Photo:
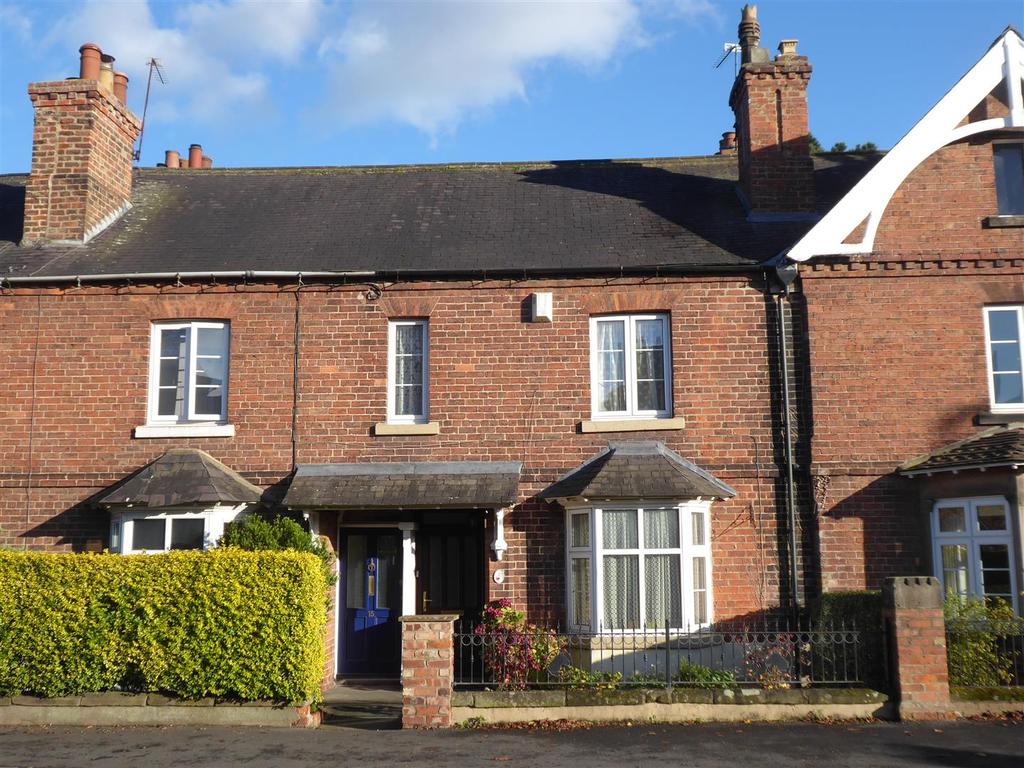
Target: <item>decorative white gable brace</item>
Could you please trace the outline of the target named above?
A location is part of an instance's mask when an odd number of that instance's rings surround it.
[[[1024,128],[1024,96],[1021,91],[1024,74],[1024,41],[1015,30],[1009,27],[965,76],[786,254],[790,260],[803,261],[821,255],[860,254],[871,252],[881,218],[892,196],[907,177],[928,157],[946,145],[979,133],[1010,128]],[[1004,80],[1006,85],[1010,115],[961,124],[971,111]],[[866,220],[866,225],[861,242],[844,242]]]

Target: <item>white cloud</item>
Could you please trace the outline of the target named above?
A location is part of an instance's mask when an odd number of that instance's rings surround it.
[[[267,97],[266,59],[294,60],[318,31],[316,20],[322,7],[320,1],[276,3],[210,2],[187,3],[176,8],[174,23],[158,23],[147,1],[118,2],[88,0],[70,14],[58,20],[45,42],[66,51],[76,51],[79,44],[91,40],[116,57],[115,67],[128,73],[136,90],[145,81],[149,57],[156,57],[166,68],[168,84],[162,87],[150,116],[170,120],[182,114],[212,120],[230,117],[238,105],[259,102]]]
[[[17,7],[13,5],[4,4],[0,6],[0,26],[11,30],[20,37],[27,40],[31,37],[32,27],[32,23],[28,16]]]
[[[346,123],[366,123],[391,120],[410,124],[433,136],[455,129],[468,113],[516,98],[526,98],[526,80],[530,71],[552,61],[563,61],[585,68],[601,67],[620,52],[644,43],[638,4],[629,0],[606,0],[602,2],[419,2],[357,3],[339,33],[324,41],[319,52],[330,70],[328,111]]]

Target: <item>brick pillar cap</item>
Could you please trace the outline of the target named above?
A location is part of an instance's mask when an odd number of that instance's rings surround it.
[[[937,577],[925,576],[905,576],[888,578],[883,582],[883,592],[884,604],[887,608],[904,609],[941,609],[943,605],[943,595],[941,586]]]
[[[438,622],[445,621],[454,621],[460,618],[460,614],[424,614],[422,615],[404,615],[398,618],[400,622],[417,622],[434,621]]]

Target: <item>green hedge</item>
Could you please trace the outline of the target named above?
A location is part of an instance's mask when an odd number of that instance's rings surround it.
[[[316,556],[297,552],[248,552],[227,548],[201,552],[176,552],[154,555],[60,554],[0,552],[0,695],[28,693],[51,697],[112,689],[165,692],[190,699],[213,697],[298,702],[317,698],[324,661],[325,599],[326,581]]]
[[[819,596],[812,608],[812,619],[824,625],[854,627],[859,631],[861,641],[858,662],[861,681],[876,688],[887,686],[886,676],[881,592],[877,590],[850,591],[828,592]]]

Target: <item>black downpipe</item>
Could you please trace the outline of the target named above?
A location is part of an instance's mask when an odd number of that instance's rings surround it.
[[[786,494],[789,531],[789,548],[792,609],[794,618],[799,616],[800,608],[798,572],[797,522],[795,492],[791,415],[791,398],[786,321],[786,305],[788,301],[788,286],[778,295],[778,330],[782,372],[782,382],[786,475]]]

